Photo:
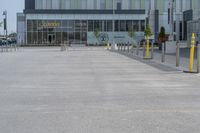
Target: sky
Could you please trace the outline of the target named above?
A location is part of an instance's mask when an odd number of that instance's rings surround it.
[[[7,10],[8,24],[8,33],[16,32],[16,13],[18,12],[22,12],[24,8],[24,0],[0,0],[0,22],[2,22],[4,17],[2,14],[4,10]],[[3,27],[0,27],[0,34],[1,34],[5,33],[3,31]]]

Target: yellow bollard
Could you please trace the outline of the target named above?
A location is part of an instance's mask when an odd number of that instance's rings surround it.
[[[149,51],[150,47],[149,42],[149,36],[147,36],[146,39],[146,58],[149,58]]]
[[[193,71],[194,59],[194,55],[195,41],[195,35],[196,34],[192,33],[191,44],[190,53],[190,57],[189,68],[189,72],[192,72]]]

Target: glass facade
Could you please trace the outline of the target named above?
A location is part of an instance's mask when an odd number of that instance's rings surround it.
[[[35,8],[38,9],[113,9],[113,0],[35,0]],[[148,9],[149,7],[150,0],[115,0],[114,5],[115,5],[114,8],[117,9]],[[162,2],[165,1],[167,0],[158,0]]]
[[[83,44],[87,44],[87,36],[88,32],[97,32],[95,31],[104,32],[112,32],[112,20],[27,20],[27,43],[30,44],[45,44],[52,45],[64,43]],[[145,27],[145,21],[143,20],[115,20],[115,32],[127,32],[131,29],[130,28],[134,29],[134,31],[144,31]]]

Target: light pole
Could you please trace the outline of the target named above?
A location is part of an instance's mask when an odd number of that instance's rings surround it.
[[[111,48],[115,49],[115,43],[114,36],[115,22],[115,17],[114,19],[115,15],[115,8],[114,10],[115,6],[115,0],[113,0],[113,9],[112,22],[112,27],[113,25],[112,29],[112,33],[113,37],[112,44]]]
[[[8,42],[7,41],[7,11],[5,11],[7,10],[3,11],[3,15],[5,15],[4,22],[4,30],[6,33],[6,46]]]
[[[170,28],[171,26],[170,40],[172,40],[173,42],[174,38],[174,0],[170,0]]]

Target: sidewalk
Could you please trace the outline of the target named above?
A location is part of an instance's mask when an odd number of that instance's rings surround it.
[[[159,64],[163,66],[164,65],[170,67],[179,71],[188,71],[189,67],[189,50],[187,49],[180,49],[180,60],[179,67],[176,67],[176,54],[166,54],[165,57],[165,61],[163,64],[161,61],[162,55],[161,51],[157,50],[159,49],[154,49],[154,56],[153,60],[151,58],[150,61],[153,61],[155,63]],[[139,60],[143,60],[143,48],[140,48],[139,51],[139,55],[136,55],[136,49],[130,50],[128,54],[127,49],[125,50],[127,51],[121,51],[115,50],[118,52],[122,53],[126,55],[132,56],[136,58],[136,56]],[[198,70],[197,69],[196,65],[197,63],[197,61],[195,57],[194,62],[194,71]],[[151,55],[151,50],[150,52],[150,57]],[[196,57],[196,53],[195,56]]]

